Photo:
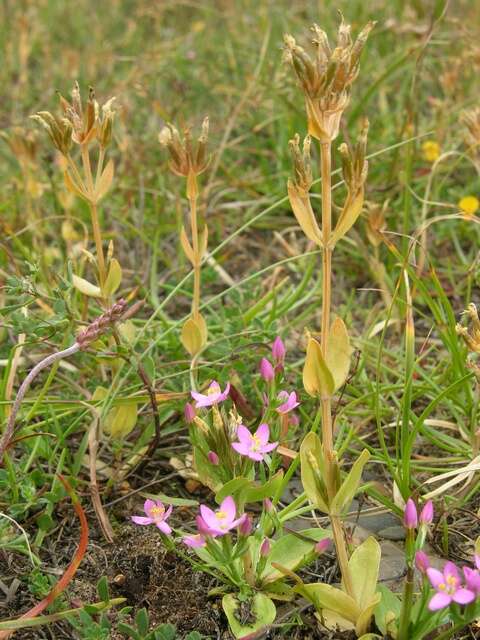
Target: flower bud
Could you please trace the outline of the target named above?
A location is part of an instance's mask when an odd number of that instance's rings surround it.
[[[415,529],[418,525],[418,515],[416,506],[413,500],[409,498],[406,504],[404,515],[404,524],[405,528],[410,529]]]
[[[429,525],[433,520],[434,512],[433,503],[430,499],[425,504],[420,514],[419,519],[420,524]]]
[[[261,557],[265,557],[269,555],[271,546],[269,538],[265,538],[262,543],[260,547],[260,555]]]
[[[252,519],[247,515],[246,514],[239,526],[238,529],[239,534],[243,536],[249,536],[252,530]]]
[[[186,422],[189,424],[193,422],[196,416],[196,413],[194,408],[191,403],[187,403],[185,406],[184,410],[184,414]]]
[[[418,571],[425,575],[430,565],[429,559],[426,553],[422,551],[417,551],[415,555],[415,565]]]
[[[266,358],[262,358],[260,364],[260,373],[262,377],[266,382],[270,382],[274,379],[275,373],[272,364]]]
[[[264,509],[267,513],[269,513],[273,512],[274,508],[274,506],[272,502],[269,498],[265,498],[263,501],[263,505]]]
[[[315,544],[314,551],[318,554],[322,554],[328,549],[332,542],[330,538],[324,538]]]
[[[213,451],[209,451],[208,455],[207,456],[210,463],[215,466],[218,466],[220,461],[218,455]]]
[[[284,361],[286,353],[286,350],[283,342],[279,336],[277,336],[274,341],[272,347],[272,356],[276,365],[282,365]]]

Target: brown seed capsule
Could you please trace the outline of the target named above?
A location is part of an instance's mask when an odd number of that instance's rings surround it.
[[[355,42],[351,39],[350,26],[345,24],[342,16],[338,31],[336,48],[331,50],[326,33],[316,25],[311,28],[314,34],[313,43],[316,50],[315,58],[311,58],[309,54],[297,44],[294,38],[287,34],[284,39],[285,45],[285,59],[292,64],[305,96],[309,134],[323,142],[330,142],[337,137],[342,114],[349,102],[351,85],[358,75],[360,56],[369,34],[376,23],[370,21],[360,33]]]

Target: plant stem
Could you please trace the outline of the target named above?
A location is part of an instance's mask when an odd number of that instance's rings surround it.
[[[97,205],[94,194],[95,192],[89,153],[87,145],[82,145],[81,149],[83,166],[85,173],[87,187],[90,199],[89,202],[92,225],[93,232],[96,248],[98,267],[100,288],[103,288],[106,278],[106,273],[105,260],[103,250],[101,230],[98,218]],[[102,165],[103,163],[103,156],[102,158]]]
[[[199,316],[200,298],[200,267],[199,244],[198,232],[197,209],[197,198],[192,196],[189,200],[190,206],[190,216],[192,239],[192,245],[194,257],[194,262],[193,266],[194,270],[194,284],[192,306],[192,315],[195,320],[197,320]]]
[[[322,229],[323,241],[322,264],[322,307],[321,330],[321,346],[322,356],[326,361],[329,337],[331,301],[332,259],[332,250],[329,245],[332,225],[331,172],[331,142],[320,143],[320,162],[322,191],[321,195],[322,209]],[[324,452],[326,465],[326,482],[330,502],[337,493],[333,437],[333,426],[331,406],[331,397],[326,395],[321,398],[322,426],[322,444]],[[329,514],[337,556],[345,588],[348,595],[354,597],[352,577],[348,563],[348,554],[343,526],[340,518],[336,515]]]
[[[9,416],[6,428],[0,441],[0,465],[3,459],[3,455],[9,444],[13,434],[17,415],[25,395],[36,376],[45,368],[58,360],[69,356],[80,350],[80,346],[76,341],[73,345],[61,351],[49,355],[38,363],[33,368],[24,380],[18,391],[12,410]]]
[[[399,632],[398,636],[399,640],[409,640],[409,634],[410,617],[413,599],[414,583],[414,573],[413,568],[409,565],[407,572],[404,587],[399,625]]]

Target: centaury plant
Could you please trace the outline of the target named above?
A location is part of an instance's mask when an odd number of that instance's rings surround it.
[[[332,144],[339,134],[342,115],[349,102],[351,86],[358,74],[360,55],[374,23],[369,23],[353,42],[350,26],[345,24],[342,17],[335,48],[331,49],[326,33],[316,25],[312,26],[315,55],[313,59],[289,34],[285,38],[285,55],[295,71],[305,98],[309,134],[300,149],[298,134],[291,142],[294,164],[294,178],[288,182],[288,194],[293,211],[303,231],[322,250],[322,310],[320,339],[309,333],[303,377],[304,387],[308,394],[319,399],[321,408],[321,441],[315,432],[308,434],[301,445],[302,481],[311,503],[329,516],[342,577],[343,592],[328,585],[311,585],[299,587],[306,596],[310,593],[319,608],[335,612],[335,625],[340,621],[345,628],[355,627],[359,636],[366,632],[379,597],[375,590],[381,552],[378,543],[371,537],[349,557],[341,517],[348,509],[360,482],[362,470],[369,457],[369,452],[365,449],[342,482],[340,464],[334,445],[335,427],[332,416],[332,398],[347,380],[352,352],[346,325],[338,317],[331,323],[332,257],[336,245],[352,227],[362,210],[368,165],[365,159],[368,123],[364,124],[355,148],[343,142],[339,149],[347,194],[336,225],[332,226],[332,199],[331,164]],[[318,141],[320,154],[321,194],[321,213],[319,225],[312,206],[310,194],[313,178],[310,162],[311,137]],[[372,571],[364,571],[368,564]],[[332,608],[332,601],[339,605]]]

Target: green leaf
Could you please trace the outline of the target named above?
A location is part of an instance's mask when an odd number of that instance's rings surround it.
[[[246,638],[248,636],[270,626],[274,622],[276,615],[276,609],[272,600],[262,593],[256,593],[251,600],[251,613],[254,618],[254,622],[244,625],[239,622],[236,615],[236,611],[239,605],[239,602],[236,596],[232,594],[225,595],[222,600],[222,606],[229,623],[230,629],[234,636],[238,639]]]
[[[361,610],[364,609],[370,605],[377,591],[377,586],[381,555],[381,549],[379,544],[372,535],[354,550],[349,560],[349,564],[352,581],[352,585],[355,599]]]
[[[112,296],[121,284],[122,276],[122,270],[120,264],[115,258],[111,258],[108,274],[103,287],[103,294],[105,298]]]
[[[121,439],[125,438],[133,429],[135,427],[137,420],[137,403],[128,403],[130,404],[120,405],[110,410],[105,418],[104,427],[105,432],[109,434],[112,438]]]
[[[298,568],[313,552],[315,543],[330,536],[329,532],[320,528],[313,528],[299,532],[299,535],[291,534],[284,535],[274,542],[271,547],[267,562],[260,578],[264,584],[270,583],[285,577],[284,573],[272,566],[272,563],[276,563],[292,571]],[[311,541],[306,540],[304,537],[311,538]]]
[[[226,497],[229,496],[238,497],[245,503],[257,502],[261,501],[267,497],[271,497],[275,495],[283,480],[283,471],[279,470],[268,482],[261,484],[257,483],[244,477],[238,477],[231,480],[224,485],[216,494],[215,499],[218,504]]]
[[[324,480],[325,474],[325,468],[323,451],[320,439],[315,433],[311,432],[303,439],[300,449],[301,471],[301,478],[303,487],[308,498],[311,503],[320,510],[326,514],[329,510],[327,504],[325,484]]]
[[[372,600],[366,608],[362,610],[361,614],[357,620],[355,629],[358,636],[360,636],[368,631],[371,626],[371,623],[375,607],[377,606],[381,599],[381,593],[376,593]]]
[[[363,469],[370,457],[370,452],[366,449],[364,449],[353,465],[351,469],[340,488],[333,499],[330,508],[330,513],[333,515],[342,515],[344,511],[348,509],[360,483]]]
[[[397,637],[397,631],[398,621],[400,617],[401,609],[401,600],[389,589],[385,585],[379,584],[378,589],[381,595],[381,598],[374,611],[375,621],[378,628],[384,636],[391,635],[393,639]]]
[[[153,500],[159,500],[164,503],[168,505],[179,506],[184,506],[195,507],[199,505],[197,500],[175,497],[171,497],[166,495],[162,493],[157,493],[155,494],[147,492],[141,492],[140,494],[142,497],[149,498]]]
[[[98,298],[102,297],[101,289],[97,286],[91,283],[85,279],[75,275],[76,274],[72,274],[72,283],[75,288],[85,295],[91,297]]]
[[[108,603],[110,599],[108,583],[107,577],[106,576],[102,576],[98,582],[97,585],[97,591],[100,598],[103,602]]]
[[[149,617],[146,609],[142,607],[137,613],[135,617],[135,622],[138,630],[140,634],[145,635],[148,633],[149,625]]]
[[[336,318],[330,328],[328,343],[326,363],[333,377],[335,391],[339,389],[346,381],[350,367],[352,350],[346,326],[341,318]]]
[[[318,612],[320,612],[325,609],[335,612],[350,622],[355,625],[361,613],[361,611],[354,599],[343,591],[328,584],[320,583],[295,585],[294,590],[302,595],[312,602]]]
[[[215,498],[217,504],[220,504],[225,497],[229,496],[233,497],[245,488],[250,482],[247,478],[240,476],[233,479],[224,484],[220,490],[216,493]]]
[[[330,370],[322,355],[320,344],[314,338],[310,337],[308,341],[305,362],[303,370],[303,384],[307,393],[312,396],[330,397],[334,394],[335,386],[334,379]]]

